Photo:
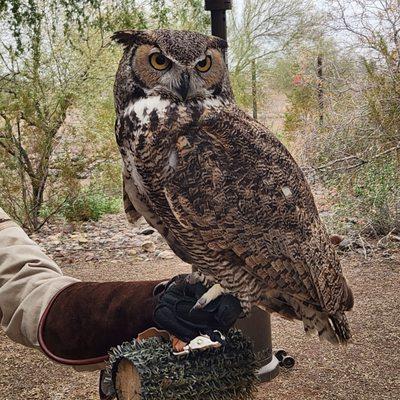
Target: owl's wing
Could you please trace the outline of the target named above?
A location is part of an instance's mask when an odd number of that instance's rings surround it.
[[[141,218],[141,215],[136,209],[132,203],[127,193],[125,188],[126,184],[125,180],[126,180],[125,176],[123,174],[123,204],[125,213],[128,221],[132,224],[136,223],[135,222]]]
[[[334,314],[346,307],[346,283],[342,275],[339,262],[320,219],[309,187],[300,169],[284,146],[264,127],[239,110],[235,108],[208,113],[198,125],[184,134],[187,144],[178,164],[176,172],[166,185],[165,192],[174,214],[180,219],[192,225],[211,249],[231,250],[244,261],[244,267],[265,283],[268,288],[281,291],[309,304],[322,311]]]

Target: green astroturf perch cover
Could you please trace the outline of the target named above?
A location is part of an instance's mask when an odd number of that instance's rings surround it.
[[[244,337],[240,331],[232,329],[228,332],[224,345],[220,348],[190,353],[183,356],[175,356],[170,342],[158,337],[153,337],[140,342],[133,340],[111,349],[109,353],[108,376],[115,383],[116,373],[119,362],[125,359],[130,361],[138,371],[141,383],[141,400],[148,400],[235,400],[254,399],[257,383],[256,372],[259,366],[249,340]]]

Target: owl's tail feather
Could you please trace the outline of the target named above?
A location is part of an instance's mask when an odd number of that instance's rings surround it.
[[[339,340],[340,345],[341,344],[345,344],[350,341],[352,336],[351,333],[348,321],[346,315],[342,312],[340,312],[330,317],[330,319],[334,328],[334,330]]]
[[[350,328],[346,316],[342,311],[334,315],[329,315],[323,312],[319,312],[309,308],[302,307],[302,319],[306,333],[317,331],[321,340],[326,340],[333,344],[346,344],[351,338]]]
[[[321,340],[326,340],[333,344],[346,344],[351,338],[350,328],[344,312],[339,312],[333,315],[323,312],[299,302],[289,296],[281,294],[279,297],[264,297],[261,307],[269,311],[274,311],[286,318],[291,319],[297,319],[302,320],[306,334],[310,334],[317,332]]]

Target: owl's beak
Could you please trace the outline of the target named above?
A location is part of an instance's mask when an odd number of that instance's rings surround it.
[[[180,95],[182,98],[182,100],[186,100],[189,92],[190,86],[190,76],[188,72],[186,71],[181,74],[181,76],[180,83],[177,89],[177,91]]]

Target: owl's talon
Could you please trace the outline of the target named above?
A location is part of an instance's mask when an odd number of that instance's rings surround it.
[[[200,280],[199,276],[197,272],[194,272],[190,274],[185,278],[187,283],[190,285],[193,285],[199,282],[200,282]]]
[[[197,300],[196,304],[192,307],[192,311],[193,310],[203,309],[207,304],[207,302],[205,298],[201,297],[201,298]]]
[[[226,292],[226,290],[219,284],[215,284],[198,299],[196,303],[191,310],[202,309],[212,301],[220,296]]]

